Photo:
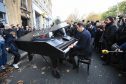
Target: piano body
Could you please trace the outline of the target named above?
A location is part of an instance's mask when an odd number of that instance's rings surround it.
[[[33,58],[31,54],[38,54],[46,56],[49,56],[51,58],[64,58],[66,54],[67,54],[69,50],[68,46],[75,42],[76,40],[76,39],[67,35],[65,31],[65,27],[66,29],[68,25],[69,27],[69,25],[65,23],[61,23],[61,24],[56,25],[45,31],[40,31],[38,30],[31,32],[24,36],[16,40],[17,47],[20,49],[25,51],[29,53],[28,58],[29,56],[29,60],[33,60],[31,59]]]

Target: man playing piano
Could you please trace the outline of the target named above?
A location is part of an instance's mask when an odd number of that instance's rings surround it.
[[[78,30],[77,34],[78,42],[77,44],[72,44],[68,47],[70,48],[69,55],[69,60],[68,61],[73,64],[73,69],[77,68],[79,66],[77,66],[75,61],[74,56],[77,56],[81,54],[81,55],[86,56],[84,57],[88,59],[89,58],[89,54],[91,53],[90,45],[91,39],[91,35],[89,31],[87,29],[86,31],[86,27],[85,29],[82,23],[78,23],[76,27],[77,27],[77,32]]]

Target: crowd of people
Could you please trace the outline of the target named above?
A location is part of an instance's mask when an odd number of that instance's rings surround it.
[[[24,27],[19,24],[18,23],[15,27],[13,24],[11,25],[6,24],[8,25],[2,25],[4,24],[0,23],[0,70],[2,70],[6,69],[7,63],[7,56],[11,54],[8,53],[10,53],[14,55],[14,60],[12,64],[10,65],[13,66],[15,68],[19,68],[18,63],[20,59],[20,55],[17,47],[15,43],[15,41],[18,37],[19,38],[24,35],[32,31],[33,31],[31,27],[28,26]]]
[[[85,22],[85,20],[82,20],[81,23],[83,23],[83,27],[91,33],[91,42],[92,48],[93,46],[95,50],[96,48],[96,50],[100,55],[100,57],[104,60],[103,65],[107,65],[115,63],[117,63],[123,66],[122,67],[123,72],[126,72],[126,53],[125,55],[126,47],[126,16],[120,15],[122,16],[114,17],[110,16],[108,17],[103,21],[101,21],[97,20],[96,22],[92,21],[89,21]],[[70,26],[67,30],[69,35],[74,37],[77,38],[76,33],[77,33],[76,28],[77,22],[73,23],[75,24],[70,24]],[[115,46],[116,44],[116,48],[114,49],[115,53],[103,54],[102,55],[101,50],[105,49],[109,51],[112,51],[113,50],[113,46]],[[118,53],[118,51],[123,51],[123,53]]]

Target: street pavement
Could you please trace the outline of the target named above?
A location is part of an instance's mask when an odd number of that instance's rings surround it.
[[[47,56],[46,59],[48,60],[49,64],[45,62],[45,61],[42,57],[42,56],[35,54],[33,59],[30,63],[27,58],[23,58],[21,62],[20,63],[20,69],[16,70],[13,70],[15,71],[7,74],[9,74],[6,78],[2,79],[1,83],[0,84],[17,84],[17,81],[21,80],[24,81],[24,84],[126,84],[126,78],[121,74],[119,72],[115,67],[110,66],[106,66],[102,65],[102,61],[96,53],[93,53],[92,60],[90,68],[90,72],[88,76],[87,69],[87,65],[85,64],[81,64],[80,69],[78,74],[75,70],[72,70],[72,65],[66,62],[63,63],[65,64],[60,65],[61,78],[59,79],[54,78],[51,74],[50,61]]]

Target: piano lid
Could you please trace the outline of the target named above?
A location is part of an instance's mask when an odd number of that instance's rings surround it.
[[[64,22],[57,25],[55,25],[49,29],[51,30],[49,31],[54,31],[59,29],[62,28],[69,26],[66,22]]]
[[[38,30],[31,32],[17,39],[17,41],[32,41],[33,38],[36,34],[36,36],[40,34],[40,31]],[[42,31],[41,30],[41,32],[42,32]]]

